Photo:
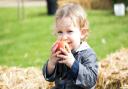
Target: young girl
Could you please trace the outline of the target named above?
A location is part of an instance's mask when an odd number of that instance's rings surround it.
[[[65,45],[66,51],[64,48],[60,48],[60,50],[58,51],[56,51],[57,47],[55,44],[51,49],[51,55],[49,59],[43,68],[43,74],[46,80],[51,82],[55,81],[55,87],[51,88],[54,89],[93,89],[95,86],[97,78],[98,70],[98,66],[96,60],[97,60],[96,56],[94,52],[87,43],[86,40],[88,33],[88,23],[85,12],[81,6],[77,4],[74,4],[70,3],[58,9],[56,13],[56,24],[55,33],[57,37],[57,41],[58,40],[62,39],[60,40],[67,41],[65,42],[69,45]]]

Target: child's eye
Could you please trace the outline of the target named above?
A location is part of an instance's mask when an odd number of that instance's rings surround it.
[[[62,31],[59,31],[56,33],[61,34],[62,34]]]
[[[72,33],[74,31],[68,31],[68,33]]]

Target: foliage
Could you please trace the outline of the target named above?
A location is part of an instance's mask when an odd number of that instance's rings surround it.
[[[128,0],[112,0],[113,5],[115,3],[124,3],[127,7],[128,5]]]

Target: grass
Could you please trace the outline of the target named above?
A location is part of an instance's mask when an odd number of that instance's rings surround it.
[[[127,13],[126,16],[122,17],[117,17],[112,14],[112,11],[90,11],[89,13],[89,17],[91,28],[91,32],[89,40],[89,42],[95,50],[100,59],[101,59],[105,57],[112,52],[116,52],[115,51],[120,49],[123,48],[127,48],[128,46],[128,40],[127,42],[128,35],[128,27],[127,20],[128,22],[128,17]]]
[[[17,15],[17,9],[15,8],[0,8],[0,65],[15,66],[19,66],[23,67],[34,66],[41,67],[45,62],[48,59],[50,48],[52,44],[55,40],[55,38],[52,34],[52,30],[54,25],[54,16],[50,16],[46,15],[46,8],[25,8],[25,13],[24,18],[22,21]],[[99,59],[100,60],[105,57],[112,52],[114,52],[122,48],[128,48],[128,40],[127,42],[128,36],[128,25],[127,23],[128,19],[128,15],[127,15],[123,17],[117,17],[113,15],[111,11],[100,11],[90,10],[92,11],[88,11],[88,18],[90,22],[90,35],[88,41],[92,48],[94,48],[95,52],[96,52]]]

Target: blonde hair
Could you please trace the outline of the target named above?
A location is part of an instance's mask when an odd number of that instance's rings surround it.
[[[69,3],[61,7],[56,11],[56,15],[55,20],[56,18],[56,24],[57,22],[57,21],[65,17],[70,17],[72,20],[75,26],[76,24],[77,26],[77,23],[80,29],[83,28],[87,30],[89,29],[89,24],[87,18],[87,14],[86,14],[84,9],[78,4],[73,3]]]
[[[78,4],[73,3],[69,3],[59,8],[56,12],[56,22],[58,19],[62,19],[64,17],[71,17],[72,20],[75,21],[75,18],[78,22],[76,23],[78,23],[81,29],[82,26],[83,28],[86,23],[86,27],[88,25],[87,16],[87,14],[86,14],[84,9]],[[88,27],[87,28],[88,30]]]

